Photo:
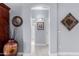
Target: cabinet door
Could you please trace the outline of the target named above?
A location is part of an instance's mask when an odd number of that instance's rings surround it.
[[[8,15],[7,18],[4,18],[1,14],[0,21],[0,40],[4,42],[5,44],[8,39],[9,41],[9,26]]]

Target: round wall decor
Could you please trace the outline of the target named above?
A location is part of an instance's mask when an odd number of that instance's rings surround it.
[[[23,22],[22,18],[19,16],[14,16],[12,20],[12,24],[17,27],[21,26]]]

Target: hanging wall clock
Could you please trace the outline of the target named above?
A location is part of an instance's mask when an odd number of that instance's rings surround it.
[[[12,23],[13,25],[17,27],[21,26],[23,22],[22,18],[19,16],[15,16],[14,18],[13,16]]]
[[[76,20],[76,18],[70,13],[61,21],[62,25],[63,23],[65,27],[70,31],[72,29],[74,28],[72,27],[76,27],[74,26],[78,24],[78,20]]]

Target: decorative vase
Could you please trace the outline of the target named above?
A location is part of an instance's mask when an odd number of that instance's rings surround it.
[[[4,54],[6,56],[16,56],[17,54],[18,48],[18,44],[16,40],[11,40],[13,39],[9,40],[4,46],[4,50],[3,48]]]
[[[16,56],[17,55],[18,47],[18,43],[15,39],[15,30],[14,28],[13,38],[11,39],[4,45],[3,52],[5,56]]]

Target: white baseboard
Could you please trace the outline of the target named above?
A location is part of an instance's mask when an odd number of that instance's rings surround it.
[[[59,52],[58,54],[56,53],[50,53],[49,57],[50,56],[79,56],[79,52]],[[34,56],[29,53],[19,53],[16,55],[21,56]]]
[[[61,56],[79,56],[79,52],[59,52],[58,55]]]
[[[79,56],[79,52],[59,52],[57,53],[50,53],[50,56]]]
[[[23,56],[31,56],[31,54],[29,53],[23,53]]]
[[[49,44],[37,44],[34,46],[47,46]]]
[[[16,55],[19,56],[31,56],[31,54],[29,53],[20,53],[20,52]]]
[[[61,52],[57,53],[50,53],[49,57],[50,56],[79,56],[79,52]],[[17,56],[34,56],[29,53],[18,53]]]
[[[57,53],[50,53],[49,57],[50,56],[57,56]]]
[[[18,56],[23,56],[23,53],[18,52],[17,55]]]

